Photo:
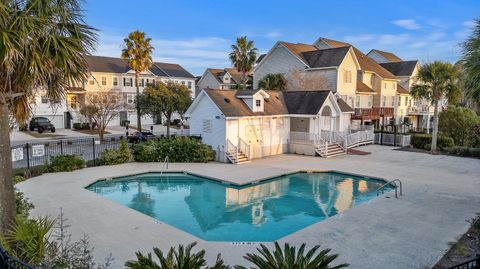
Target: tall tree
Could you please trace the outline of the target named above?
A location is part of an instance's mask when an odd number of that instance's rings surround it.
[[[254,46],[254,42],[247,40],[247,36],[237,38],[236,43],[231,46],[232,50],[229,55],[230,60],[237,71],[242,73],[242,82],[241,84],[243,89],[246,89],[248,79],[248,75],[253,69],[255,62],[257,58],[257,50]]]
[[[281,74],[268,74],[262,78],[259,82],[258,87],[261,88],[265,90],[282,91],[286,89],[286,85],[287,83],[283,75]]]
[[[84,107],[89,107],[90,112],[90,116],[97,124],[97,129],[100,140],[103,141],[106,127],[113,119],[119,115],[120,110],[124,107],[121,100],[120,95],[116,92],[112,90],[102,89],[96,91],[91,91],[86,94],[86,100],[87,106]]]
[[[139,85],[140,78],[140,74],[148,70],[151,66],[153,61],[151,55],[154,48],[151,44],[151,38],[147,38],[144,32],[134,31],[128,35],[128,37],[124,39],[124,47],[122,50],[122,58],[128,61],[131,69],[135,71],[135,76],[136,98],[138,98],[140,94]],[[137,108],[137,127],[138,131],[141,131],[141,111],[140,107],[137,102],[136,110]]]
[[[465,86],[471,96],[473,97],[477,104],[480,104],[480,19],[476,19],[474,28],[473,32],[469,38],[464,42],[463,47],[463,66],[466,73],[465,80]]]
[[[85,56],[92,52],[96,43],[96,30],[84,23],[80,3],[76,0],[7,0],[0,3],[0,65],[0,234],[15,221],[15,205],[14,190],[12,182],[12,169],[9,134],[10,130],[10,118],[14,119],[19,123],[25,123],[31,114],[29,99],[36,95],[38,90],[44,90],[49,100],[64,100],[65,90],[73,82],[87,80],[88,68]]]
[[[142,109],[144,113],[156,117],[162,114],[166,117],[167,135],[168,137],[170,134],[170,127],[173,114],[176,113],[183,115],[190,105],[192,101],[190,90],[184,85],[173,82],[168,82],[166,83],[157,83],[154,85],[147,86],[144,93],[138,98],[138,104]]]
[[[432,154],[436,152],[438,132],[439,114],[439,107],[440,103],[444,98],[448,98],[454,96],[458,96],[457,78],[457,70],[451,64],[439,61],[425,64],[420,69],[418,73],[418,82],[414,84],[411,90],[411,94],[416,98],[424,98],[431,101],[434,107],[432,140],[431,147]]]

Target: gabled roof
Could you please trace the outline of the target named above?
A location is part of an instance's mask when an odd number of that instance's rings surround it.
[[[283,95],[287,109],[290,114],[294,114],[315,115],[319,113],[320,109],[329,95],[330,91],[284,91]]]
[[[243,74],[236,70],[238,69],[235,68],[225,68],[225,71],[228,72],[233,79],[235,83],[239,84],[242,83]]]
[[[262,54],[257,58],[256,62],[257,64],[268,54]]]
[[[269,91],[268,94],[271,96],[267,99],[265,99],[263,112],[253,112],[248,106],[242,99],[236,97],[237,90],[215,90],[207,89],[209,90],[204,90],[205,92],[222,112],[226,117],[239,117],[260,115],[282,115],[289,114],[284,104],[283,99],[282,93],[280,92]]]
[[[295,43],[283,42],[281,40],[280,44],[284,45],[287,49],[301,60],[306,64],[308,65],[308,64],[305,58],[303,57],[302,52],[314,51],[318,49],[315,46],[307,44],[299,43],[293,44]]]
[[[375,49],[372,49],[367,55],[371,53],[371,52],[375,52],[379,54],[386,59],[391,62],[395,62],[402,61],[402,59],[393,53],[379,50]]]
[[[317,68],[339,66],[342,62],[351,47],[339,47],[341,48],[336,48],[317,50],[313,51],[303,52],[301,54],[307,63],[310,68]]]
[[[418,63],[418,61],[414,60],[416,61],[403,61],[397,62],[381,63],[380,65],[391,72],[392,73],[397,76],[410,76],[412,75],[414,70]]]
[[[338,97],[337,102],[339,106],[341,111],[344,112],[354,112],[354,109],[347,104],[343,99],[339,98]]]
[[[250,97],[256,94],[259,90],[250,90],[252,89],[248,90],[249,89],[245,90],[237,90],[235,96],[238,97],[242,96],[246,96]]]
[[[354,52],[362,70],[362,71],[366,71],[373,72],[380,76],[381,77],[387,79],[397,79],[396,76],[391,73],[373,60],[361,52],[361,51],[354,47]]]
[[[317,41],[321,40],[322,41],[326,43],[330,46],[335,48],[349,46],[353,46],[350,44],[345,42],[329,39],[321,37]]]
[[[357,80],[356,88],[356,92],[358,93],[371,94],[376,94],[376,92],[371,88],[360,80]]]
[[[402,94],[407,95],[411,93],[399,84],[397,84],[397,92],[398,94]]]
[[[206,71],[210,73],[217,79],[219,83],[224,83],[221,77],[222,77],[227,73],[230,75],[233,80],[233,83],[241,83],[243,75],[234,68],[217,69],[213,68],[208,68]]]
[[[126,73],[131,69],[126,61],[120,58],[109,57],[101,56],[86,56],[86,59],[90,72],[120,73]],[[155,62],[151,65],[150,71],[157,76],[168,77],[194,78],[194,76],[178,64]]]

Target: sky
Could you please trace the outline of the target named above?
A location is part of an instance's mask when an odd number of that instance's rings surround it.
[[[95,55],[119,57],[124,39],[133,30],[144,31],[151,39],[155,49],[153,55],[154,61],[177,63],[195,75],[201,75],[206,68],[223,68],[232,66],[227,56],[231,46],[239,36],[246,35],[248,39],[253,40],[260,53],[266,53],[278,41],[312,44],[319,36],[351,43],[365,53],[373,48],[392,52],[405,60],[417,59],[423,62],[438,60],[456,62],[461,56],[461,43],[470,35],[475,19],[480,19],[480,0],[389,0],[385,1],[361,0],[323,1],[319,0],[271,1],[194,0],[143,0],[129,1],[85,0],[83,7],[86,22],[99,30],[99,42]]]

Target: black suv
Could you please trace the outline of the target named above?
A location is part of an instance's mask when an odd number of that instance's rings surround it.
[[[150,139],[155,138],[155,135],[152,133],[148,131],[144,131],[140,132],[139,131],[135,131],[127,137],[128,144],[129,143],[137,143],[142,141],[146,141]]]
[[[35,131],[33,130],[37,129],[38,133],[42,133],[45,130],[49,130],[53,133],[56,130],[54,126],[50,121],[48,118],[42,117],[33,117],[30,121],[29,126],[29,130],[31,131]]]

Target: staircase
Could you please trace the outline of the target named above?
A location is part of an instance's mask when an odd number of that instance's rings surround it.
[[[315,148],[316,153],[320,155],[322,157],[328,158],[347,154],[345,150],[340,144],[336,143],[331,143],[333,144],[326,144],[316,145]]]
[[[235,164],[240,164],[249,163],[250,161],[246,155],[243,152],[239,151],[238,150],[238,154],[235,152],[227,152],[227,157],[230,161],[231,162]]]
[[[233,144],[230,140],[227,140],[227,147],[226,156],[229,161],[234,164],[240,164],[249,163],[250,161],[249,155],[247,154],[250,150],[249,146],[246,142],[239,138],[238,141],[237,145]]]

